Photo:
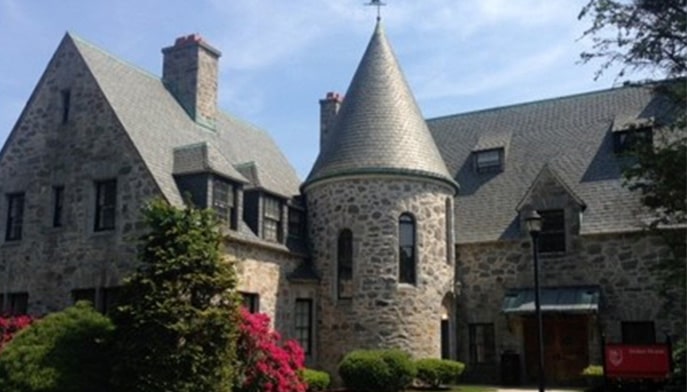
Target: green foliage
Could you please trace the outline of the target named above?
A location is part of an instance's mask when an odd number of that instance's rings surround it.
[[[684,230],[663,230],[670,226],[687,224],[687,126],[687,82],[687,0],[589,0],[577,18],[590,18],[593,24],[584,32],[584,36],[593,38],[593,51],[581,53],[582,62],[587,62],[593,59],[603,59],[604,63],[597,73],[597,77],[612,65],[620,63],[621,69],[617,77],[623,77],[626,71],[647,70],[654,74],[663,75],[674,80],[666,83],[658,83],[652,86],[663,111],[657,114],[652,143],[638,144],[631,153],[633,162],[624,171],[624,185],[638,193],[642,204],[651,210],[652,217],[646,228],[655,235],[662,236],[672,251],[672,257],[663,257],[652,271],[661,283],[660,292],[671,312],[674,319],[684,320],[687,306],[686,289],[686,266],[685,235]],[[684,324],[681,329],[684,336]]]
[[[162,391],[189,392],[193,391],[222,392],[231,390],[234,375],[235,345],[238,322],[238,300],[235,293],[236,278],[232,263],[221,259],[219,248],[221,238],[212,212],[193,209],[177,209],[157,199],[145,207],[144,216],[149,232],[144,236],[139,258],[140,266],[135,274],[125,281],[118,307],[112,318],[116,325],[115,362],[113,369],[113,383],[118,390],[130,392],[141,391],[149,392]]]
[[[581,59],[585,63],[593,59],[602,59],[604,62],[597,73],[597,77],[612,65],[620,63],[621,69],[618,76],[623,77],[628,68],[633,71],[645,69],[662,71],[666,76],[673,77],[684,76],[687,72],[687,0],[589,0],[578,15],[578,19],[590,18],[593,24],[584,32],[583,36],[592,37],[594,51],[581,53]],[[609,35],[607,29],[613,30]]]
[[[310,369],[304,369],[303,374],[303,378],[308,386],[307,392],[318,392],[326,390],[329,386],[331,382],[330,376],[327,372]]]
[[[581,373],[581,375],[587,377],[603,377],[603,367],[600,365],[588,365]]]
[[[367,391],[394,392],[402,390],[411,384],[417,373],[414,363],[408,354],[398,350],[356,350],[347,354],[339,365],[339,373],[345,386],[352,391]]]
[[[665,392],[683,392],[687,390],[687,342],[683,337],[673,348],[673,358],[674,370],[670,375],[665,387]]]
[[[19,333],[6,347],[0,356],[0,389],[4,392],[67,392],[106,391],[108,387],[109,371],[110,366],[109,343],[114,327],[109,319],[98,313],[86,302],[79,302],[74,306],[57,313],[50,314]]]
[[[420,359],[415,362],[417,370],[417,379],[430,386],[436,388],[440,386],[457,382],[465,367],[463,363],[456,361],[433,358],[426,358],[424,359]]]

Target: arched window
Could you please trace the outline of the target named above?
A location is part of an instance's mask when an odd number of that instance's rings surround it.
[[[338,298],[352,298],[353,290],[352,277],[353,279],[353,236],[351,230],[345,229],[340,232],[338,239],[337,254],[337,288]]]
[[[399,282],[414,284],[416,283],[416,261],[415,252],[416,244],[415,221],[412,215],[405,213],[399,217]]]

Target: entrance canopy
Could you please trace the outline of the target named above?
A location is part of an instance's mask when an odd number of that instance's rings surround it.
[[[579,314],[584,313],[596,313],[598,309],[600,290],[598,286],[577,286],[573,287],[549,287],[540,289],[540,305],[542,312],[575,313]],[[535,295],[533,288],[518,288],[508,290],[505,295],[502,306],[502,312],[509,314],[527,314],[535,312]]]

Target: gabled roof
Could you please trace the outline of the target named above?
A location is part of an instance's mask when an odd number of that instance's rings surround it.
[[[674,111],[660,96],[655,96],[651,85],[641,86],[630,86],[432,119],[428,120],[428,125],[451,174],[461,185],[461,191],[456,198],[456,239],[458,243],[468,243],[520,238],[517,206],[546,164],[575,198],[586,205],[580,229],[582,234],[636,231],[639,227],[642,210],[636,196],[622,185],[622,169],[629,161],[613,153],[612,128],[618,114],[632,114],[636,118],[655,118],[658,123]],[[505,134],[510,135],[503,171],[498,173],[475,173],[471,151],[484,140],[498,139]]]
[[[565,190],[568,195],[582,210],[586,209],[586,204],[580,197],[576,195],[572,188],[558,175],[555,169],[553,169],[547,162],[542,168],[539,174],[538,173],[531,185],[516,207],[516,212],[522,212],[525,205],[532,202],[532,193],[537,187],[541,186],[544,181],[551,179],[560,187]]]
[[[198,143],[207,143],[210,152],[218,152],[226,160],[221,170],[232,176],[241,176],[238,172],[227,167],[250,161],[256,162],[263,171],[260,176],[262,187],[276,194],[288,197],[298,194],[299,180],[294,170],[272,139],[267,133],[224,112],[219,112],[215,130],[211,130],[193,121],[165,87],[160,78],[125,62],[73,35],[68,33],[66,39],[73,42],[118,118],[168,201],[177,205],[182,205],[182,200],[173,177],[174,161],[174,149]]]
[[[321,180],[341,176],[375,174],[395,174],[419,176],[437,179],[456,187],[456,183],[449,174],[406,81],[379,21],[354,76],[336,119],[331,134],[318,157],[304,187]]]

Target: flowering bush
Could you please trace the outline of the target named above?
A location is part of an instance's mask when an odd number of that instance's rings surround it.
[[[0,351],[10,341],[11,341],[15,334],[21,330],[29,326],[35,320],[30,316],[25,315],[16,316],[0,317]]]
[[[264,314],[252,314],[242,307],[241,312],[241,322],[237,347],[239,366],[236,392],[306,392],[307,386],[301,376],[305,358],[303,350],[295,341],[289,340],[280,346],[281,337],[278,332],[269,329],[270,318]]]

